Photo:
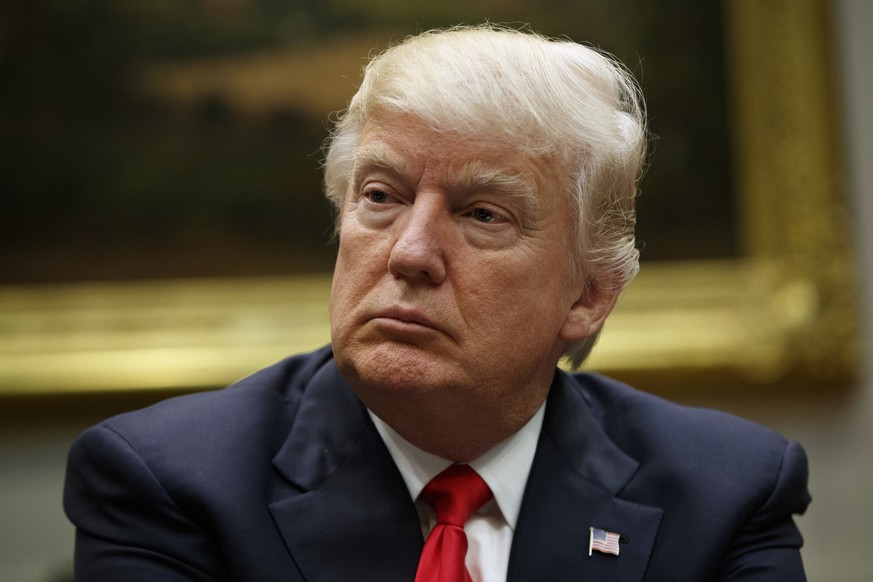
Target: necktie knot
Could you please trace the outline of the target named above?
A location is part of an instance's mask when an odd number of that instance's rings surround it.
[[[452,465],[432,479],[425,487],[420,495],[421,499],[430,504],[434,509],[438,523],[449,524],[463,527],[470,515],[492,498],[492,493],[482,478],[468,465]]]
[[[475,471],[467,465],[452,465],[429,482],[421,492],[420,499],[432,505],[436,515],[437,523],[426,540],[421,556],[415,582],[470,582],[470,576],[464,565],[467,548],[467,540],[463,528],[470,515],[492,498],[492,493],[487,485]]]

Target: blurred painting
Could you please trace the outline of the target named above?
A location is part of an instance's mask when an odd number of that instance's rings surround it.
[[[331,208],[321,195],[321,146],[329,131],[329,121],[353,94],[367,56],[416,31],[460,23],[497,22],[590,44],[618,57],[638,78],[648,101],[653,157],[642,184],[638,236],[645,262],[733,257],[739,254],[732,183],[724,33],[720,3],[694,0],[449,0],[416,4],[399,0],[43,0],[12,0],[0,6],[0,172],[0,284],[325,273],[331,271],[334,251]]]

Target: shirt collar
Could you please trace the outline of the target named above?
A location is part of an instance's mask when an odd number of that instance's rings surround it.
[[[545,402],[533,417],[517,432],[469,464],[476,470],[492,491],[495,501],[508,525],[514,531],[520,510],[525,487],[533,460],[544,417]],[[450,465],[451,461],[426,452],[412,445],[372,412],[368,411],[401,474],[413,500],[417,499],[425,485],[434,477]]]

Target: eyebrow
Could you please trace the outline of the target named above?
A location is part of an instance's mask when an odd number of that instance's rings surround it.
[[[528,218],[535,217],[539,202],[538,190],[535,183],[521,174],[510,171],[506,169],[489,166],[478,160],[473,160],[465,164],[458,176],[451,180],[450,187],[473,190],[482,190],[506,195],[520,205],[524,214]]]
[[[408,165],[402,157],[383,147],[369,146],[364,146],[356,150],[353,158],[352,175],[352,184],[357,186],[361,179],[361,174],[365,171],[375,169],[381,169],[397,175],[405,175],[408,170]]]
[[[464,164],[458,175],[449,180],[447,185],[450,189],[462,191],[486,191],[505,195],[519,205],[525,219],[532,220],[536,217],[539,204],[538,190],[535,183],[521,174],[506,169],[488,165],[479,160],[472,160]],[[407,175],[409,167],[408,162],[401,156],[382,145],[360,147],[354,154],[352,169],[352,185],[357,188],[364,172],[379,169],[400,176]]]

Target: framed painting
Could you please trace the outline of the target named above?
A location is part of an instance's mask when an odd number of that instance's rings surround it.
[[[525,21],[546,34],[604,36],[596,43],[633,62],[621,38],[680,38],[664,22],[652,29],[650,3],[626,0],[630,28],[566,32],[565,3],[512,2],[504,14],[486,3],[449,2],[412,16],[388,1],[369,1],[366,17],[344,1],[313,4],[297,12],[270,14],[272,3],[214,1],[187,2],[194,20],[206,9],[216,23],[213,37],[176,47],[185,17],[161,13],[156,3],[148,17],[171,28],[164,39],[135,54],[124,52],[124,26],[108,38],[103,28],[91,32],[103,42],[98,69],[117,75],[98,84],[86,75],[59,87],[69,93],[61,107],[49,98],[59,90],[7,64],[5,74],[21,81],[23,98],[5,98],[6,156],[24,170],[3,171],[14,200],[4,202],[6,239],[0,284],[0,395],[121,393],[142,390],[192,390],[218,387],[295,352],[312,349],[329,342],[327,306],[332,255],[330,211],[318,195],[319,142],[326,136],[323,120],[350,97],[366,54],[407,31],[463,20]],[[852,260],[840,180],[840,153],[833,93],[827,2],[816,0],[733,1],[708,8],[715,12],[687,22],[708,48],[674,47],[674,53],[629,64],[646,85],[692,83],[685,96],[699,103],[690,129],[671,139],[669,114],[649,105],[657,151],[640,203],[644,257],[643,269],[621,300],[586,366],[655,391],[771,389],[781,386],[841,386],[854,378],[858,357]],[[268,22],[281,50],[259,51],[259,21]],[[607,3],[592,1],[590,22],[615,22]],[[670,177],[653,174],[662,162],[686,183],[675,199]],[[105,127],[78,114],[96,107],[114,117]],[[16,16],[37,29],[47,16],[19,7]],[[50,127],[55,119],[71,140],[62,142],[32,127]],[[63,198],[72,180],[94,207]],[[697,50],[717,59],[693,67],[681,59]],[[150,112],[167,102],[175,104],[170,116],[154,122]],[[80,169],[96,158],[101,179],[93,182]],[[119,127],[148,136],[131,145]],[[51,202],[34,203],[42,191],[61,193]],[[214,47],[242,46],[229,57]],[[71,64],[60,61],[55,72],[62,77]],[[41,123],[24,126],[28,115],[37,116]],[[277,202],[275,187],[289,194]],[[84,24],[100,20],[77,14]],[[134,102],[137,118],[125,113]],[[187,58],[162,58],[182,51]]]

